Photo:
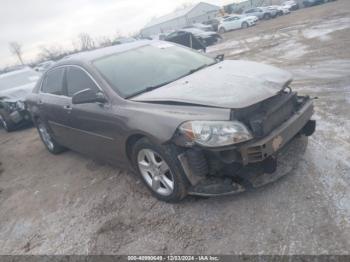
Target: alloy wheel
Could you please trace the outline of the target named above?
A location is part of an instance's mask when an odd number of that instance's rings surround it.
[[[54,144],[52,140],[51,136],[48,131],[46,127],[42,124],[41,123],[38,125],[38,129],[41,135],[43,141],[47,147],[51,150],[55,149],[54,148]]]
[[[155,193],[165,196],[171,195],[174,190],[174,178],[168,165],[156,152],[150,149],[143,149],[139,151],[137,158],[138,167],[142,176],[147,184],[148,184]]]

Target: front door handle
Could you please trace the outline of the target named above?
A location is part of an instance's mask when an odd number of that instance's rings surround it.
[[[69,105],[67,105],[63,107],[68,113],[70,113],[72,109],[73,108]]]
[[[38,105],[43,105],[43,104],[42,100],[38,100]]]

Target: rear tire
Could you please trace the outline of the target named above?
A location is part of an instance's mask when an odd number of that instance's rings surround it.
[[[58,154],[63,152],[66,151],[66,148],[62,146],[57,142],[55,140],[52,135],[52,133],[51,131],[44,122],[39,119],[37,120],[36,121],[36,126],[40,137],[45,146],[50,153],[54,154]]]
[[[172,146],[160,146],[152,143],[146,138],[142,138],[135,143],[132,152],[132,162],[140,177],[153,196],[162,201],[169,202],[177,202],[183,199],[187,194],[187,188],[189,183],[178,159],[176,151]]]
[[[0,113],[0,125],[2,125],[2,127],[6,130],[4,131],[10,132],[15,130],[15,122],[14,124],[12,120],[11,120],[6,112],[2,112],[4,113]]]
[[[243,22],[241,26],[242,29],[245,29],[249,27],[249,24],[247,22]]]

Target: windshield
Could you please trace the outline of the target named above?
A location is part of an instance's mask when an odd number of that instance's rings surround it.
[[[216,60],[191,50],[166,43],[156,43],[106,57],[94,61],[93,64],[106,79],[114,90],[124,98],[130,97],[144,91],[149,88],[156,87],[176,80],[194,71],[193,70],[215,63]]]
[[[23,70],[15,71],[0,75],[0,91],[2,91],[13,88],[18,87],[29,84],[35,82],[39,79],[40,75],[36,72],[32,70],[28,69]]]

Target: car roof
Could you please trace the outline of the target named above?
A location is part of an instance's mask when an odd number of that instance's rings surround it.
[[[133,42],[121,44],[113,46],[102,48],[97,49],[89,51],[86,51],[71,55],[68,56],[63,58],[55,64],[55,68],[57,66],[69,64],[81,64],[88,63],[97,59],[100,58],[114,54],[123,52],[137,48],[143,46],[153,43],[160,43],[163,41],[155,40],[138,40]]]
[[[192,28],[184,28],[180,30],[177,30],[181,32],[181,31],[190,32],[194,32],[201,33],[206,32],[198,28],[190,27]]]

